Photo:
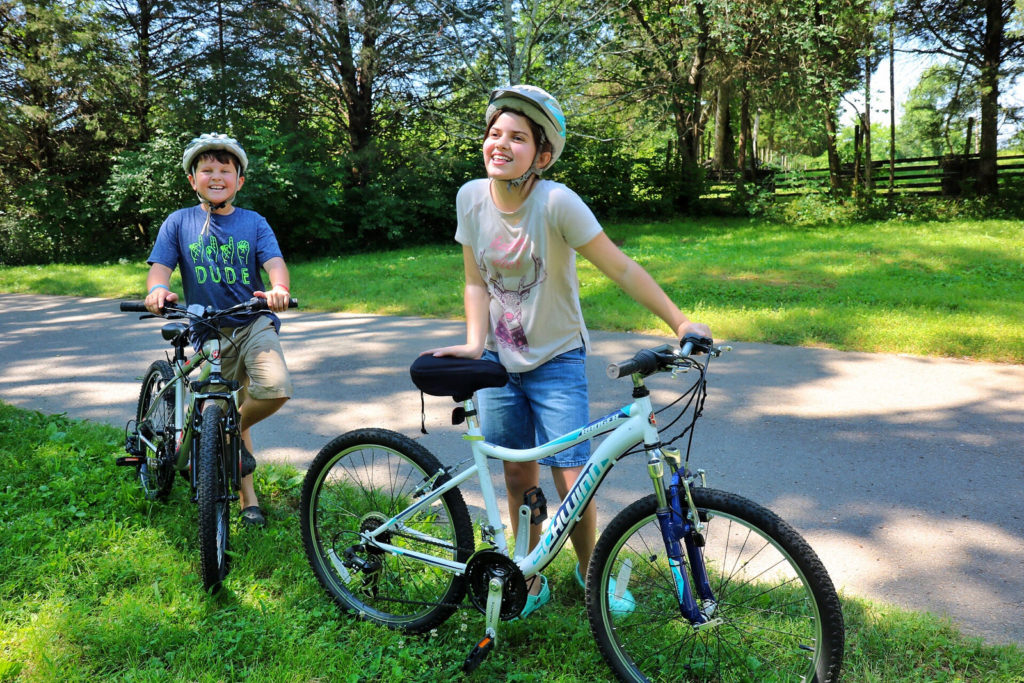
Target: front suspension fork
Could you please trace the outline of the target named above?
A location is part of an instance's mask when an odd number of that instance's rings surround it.
[[[656,513],[664,542],[670,569],[675,585],[681,615],[696,626],[710,622],[715,603],[703,556],[702,548],[704,543],[698,511],[692,501],[684,470],[674,470],[667,492],[663,482],[663,462],[653,451],[647,466],[655,488],[658,505]],[[691,584],[682,555],[684,546],[695,586]]]

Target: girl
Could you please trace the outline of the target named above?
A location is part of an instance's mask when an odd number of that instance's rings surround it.
[[[464,301],[467,325],[466,344],[426,351],[436,356],[481,357],[500,362],[510,374],[506,387],[478,391],[481,427],[487,441],[510,448],[531,448],[577,428],[590,419],[584,362],[589,340],[581,309],[575,263],[576,252],[584,256],[639,303],[664,320],[679,338],[690,332],[711,338],[709,327],[687,319],[646,271],[613,244],[580,197],[562,184],[540,179],[543,171],[551,168],[562,152],[566,140],[565,118],[557,101],[546,91],[527,84],[494,90],[487,108],[483,155],[487,178],[467,182],[457,194],[457,240],[463,247],[465,278]],[[560,499],[565,497],[589,456],[589,441],[538,462],[503,464],[514,534],[524,493],[539,484],[540,464],[549,465]],[[581,585],[596,541],[597,513],[591,503],[570,537],[577,556],[576,579]],[[546,577],[532,583],[523,618],[551,600]],[[615,611],[632,611],[634,601],[627,591],[620,600],[613,597]],[[539,542],[540,526],[531,526],[530,547]]]

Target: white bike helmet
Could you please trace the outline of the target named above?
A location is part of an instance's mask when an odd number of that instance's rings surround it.
[[[557,100],[545,90],[535,86],[522,84],[496,89],[492,92],[485,116],[488,129],[501,110],[507,108],[519,111],[542,128],[546,140],[551,144],[551,160],[545,169],[537,169],[535,165],[521,178],[511,182],[517,186],[523,183],[531,174],[541,175],[542,170],[550,169],[560,156],[565,146],[566,134],[566,123],[564,114]],[[538,140],[538,150],[543,142]]]
[[[248,165],[247,156],[239,143],[234,139],[224,134],[214,133],[208,133],[195,138],[187,145],[182,158],[182,167],[186,173],[191,175],[196,159],[204,152],[219,150],[228,151],[239,159],[241,166],[239,175],[244,175]]]

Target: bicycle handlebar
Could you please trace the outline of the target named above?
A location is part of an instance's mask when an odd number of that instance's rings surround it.
[[[638,352],[629,360],[609,364],[606,371],[609,378],[615,379],[636,374],[647,376],[659,371],[671,368],[679,358],[685,358],[694,353],[714,353],[713,340],[696,335],[688,334],[680,342],[681,350],[677,353],[667,344],[651,349],[644,349]]]
[[[266,299],[262,298],[254,297],[247,302],[225,309],[219,311],[208,308],[203,312],[203,317],[217,317],[233,310],[245,310],[253,312],[258,312],[268,310]],[[143,301],[124,301],[120,303],[120,310],[124,312],[136,312],[147,313],[148,311]],[[165,313],[170,307],[172,311],[184,313],[187,309],[172,304],[165,308]],[[294,298],[290,298],[288,308],[297,308],[299,304],[298,300]]]

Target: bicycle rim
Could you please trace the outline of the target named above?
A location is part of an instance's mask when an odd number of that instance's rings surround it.
[[[838,598],[823,566],[797,532],[768,510],[736,495],[705,489],[693,489],[695,502],[706,520],[704,558],[717,604],[703,603],[712,621],[697,628],[679,614],[676,586],[655,513],[657,504],[654,495],[631,505],[608,528],[613,533],[606,543],[603,535],[595,552],[595,584],[605,588],[588,597],[588,613],[602,653],[620,680],[755,681],[836,681],[842,659],[843,625]],[[636,606],[630,615],[609,611],[608,580],[629,575],[625,580]]]
[[[156,446],[156,450],[145,449],[146,458],[136,469],[138,480],[147,500],[165,499],[172,487],[174,474],[171,462],[172,454],[168,452],[173,446],[173,440],[168,440],[169,428],[174,424],[174,410],[173,395],[169,392],[159,399],[157,394],[173,377],[172,367],[165,361],[157,361],[151,365],[143,382],[138,403],[136,417],[137,421],[147,425],[151,442]]]
[[[454,490],[406,519],[400,526],[379,536],[382,542],[401,548],[401,552],[384,552],[361,541],[360,534],[381,526],[414,501],[417,489],[441,468],[434,457],[413,441],[386,430],[365,430],[340,436],[323,448],[311,467],[302,494],[302,531],[308,559],[322,585],[342,607],[376,623],[415,632],[426,631],[447,619],[464,595],[464,577],[401,554],[409,549],[464,563],[472,549],[472,527],[462,497]]]

